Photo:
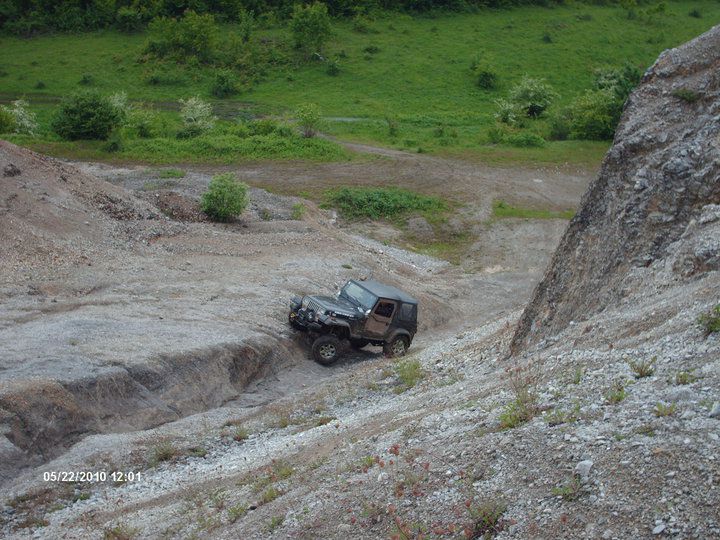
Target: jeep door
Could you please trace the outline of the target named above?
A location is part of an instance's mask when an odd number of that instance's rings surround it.
[[[375,336],[385,336],[386,333],[393,319],[396,307],[396,303],[390,300],[384,299],[380,299],[368,317],[366,322],[365,329],[366,333]]]

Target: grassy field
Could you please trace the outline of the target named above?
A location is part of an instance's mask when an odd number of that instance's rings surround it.
[[[291,118],[296,106],[314,101],[323,109],[325,132],[339,139],[502,164],[527,163],[568,163],[597,165],[609,143],[581,141],[548,142],[543,148],[521,148],[489,144],[487,133],[493,123],[494,101],[506,95],[509,88],[525,74],[546,79],[561,96],[554,107],[564,106],[591,86],[594,68],[621,65],[626,61],[643,69],[651,64],[661,51],[692,38],[720,21],[720,2],[704,0],[669,2],[666,14],[629,19],[624,9],[580,4],[551,8],[534,7],[441,16],[435,18],[388,14],[373,20],[368,31],[358,32],[348,20],[335,22],[335,34],[323,54],[338,63],[339,74],[330,75],[324,62],[299,63],[288,46],[280,45],[287,59],[281,65],[269,68],[262,82],[232,99],[216,101],[217,112],[230,123],[235,115],[259,114]],[[83,35],[59,35],[28,39],[0,38],[0,101],[25,96],[43,127],[37,138],[17,137],[13,140],[54,154],[101,159],[108,157],[100,144],[58,141],[46,127],[60,97],[87,86],[108,93],[124,90],[131,100],[151,103],[171,123],[177,121],[177,99],[198,95],[208,98],[215,70],[207,66],[180,66],[138,62],[146,37],[107,31]],[[191,161],[229,162],[242,159],[347,159],[349,155],[330,143],[252,144],[226,139],[222,128],[198,146],[168,139],[129,142],[117,158],[154,162]],[[469,65],[480,52],[490,58],[499,74],[499,88],[487,92],[475,85]],[[288,40],[285,28],[259,29],[253,39]],[[543,135],[547,130],[545,120],[530,122],[529,130]],[[88,74],[90,85],[79,83]],[[688,14],[696,9],[700,18]],[[230,25],[222,30],[234,32]]]

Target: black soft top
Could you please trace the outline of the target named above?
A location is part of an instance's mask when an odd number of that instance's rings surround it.
[[[392,286],[381,283],[374,280],[363,280],[365,281],[350,280],[381,298],[385,298],[398,301],[405,303],[417,305],[418,301],[404,292]]]

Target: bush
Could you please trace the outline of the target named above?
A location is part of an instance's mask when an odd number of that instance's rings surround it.
[[[140,11],[136,8],[128,6],[124,6],[119,8],[116,14],[116,25],[119,31],[126,33],[130,33],[139,32],[143,27],[145,22]]]
[[[703,329],[706,337],[714,333],[720,332],[720,303],[708,312],[699,316],[698,319],[698,323]]]
[[[187,10],[181,19],[156,18],[149,24],[149,38],[145,47],[146,52],[160,58],[167,58],[179,62],[188,62],[193,58],[206,63],[212,61],[217,52],[219,36],[219,30],[213,16],[209,14],[199,15],[191,10]]]
[[[332,34],[330,19],[326,5],[320,2],[313,2],[315,3],[305,6],[298,4],[294,6],[292,17],[290,23],[290,27],[293,37],[295,47],[308,53],[318,53],[322,50],[322,46]]]
[[[538,118],[558,97],[557,93],[548,85],[541,80],[531,78],[526,76],[510,91],[509,98],[510,102],[520,109],[527,116],[531,118]]]
[[[494,116],[497,121],[507,125],[514,125],[518,124],[519,118],[522,112],[518,105],[510,101],[502,99],[495,100],[497,110]]]
[[[482,54],[475,58],[471,64],[471,70],[478,86],[483,89],[488,90],[494,90],[497,86],[498,78],[495,67],[486,55]]]
[[[253,31],[255,27],[255,19],[253,13],[249,12],[243,8],[241,8],[238,14],[238,33],[243,43],[249,42]]]
[[[608,90],[614,93],[621,107],[627,99],[631,92],[640,82],[642,75],[638,69],[627,62],[624,66],[617,68],[602,68],[595,70],[595,75],[594,86],[596,90]]]
[[[589,91],[575,100],[570,108],[570,133],[572,138],[591,140],[609,140],[613,138],[616,127],[622,113],[622,103],[617,99],[617,95],[610,89],[605,90]]]
[[[307,138],[312,137],[315,135],[320,125],[321,116],[321,112],[319,108],[316,104],[306,104],[300,106],[296,111],[296,116],[302,132],[303,136]]]
[[[0,132],[7,128],[7,132],[13,132],[21,134],[33,135],[37,127],[36,115],[27,110],[29,105],[27,101],[21,100],[12,101],[12,107],[10,108],[4,106],[0,106],[0,114],[8,115],[11,119],[12,127],[8,123],[8,119],[4,120],[0,119]]]
[[[550,127],[549,138],[552,140],[566,140],[570,137],[571,131],[571,125],[572,117],[569,109],[565,109],[551,116],[549,123],[549,129]]]
[[[119,128],[125,119],[125,111],[117,107],[110,99],[95,92],[86,91],[74,94],[64,100],[54,117],[51,124],[52,130],[62,138],[66,140],[106,140],[113,130]]]
[[[689,16],[695,18],[702,18],[702,14],[701,13],[698,9],[694,9],[689,12]]]
[[[237,80],[233,72],[229,70],[218,70],[215,74],[211,90],[212,95],[218,98],[224,98],[236,94],[238,91],[237,84]]]
[[[16,125],[14,117],[6,107],[0,107],[0,134],[5,133],[12,133],[15,131]]]
[[[521,132],[519,133],[514,133],[507,136],[506,141],[509,144],[516,147],[543,147],[547,144],[544,138],[536,134],[528,132]]]
[[[179,138],[190,138],[195,137],[212,129],[215,124],[216,118],[212,113],[212,107],[210,103],[204,101],[198,97],[193,97],[186,100],[180,100],[182,107],[180,111],[180,116],[183,123],[183,130],[177,134]]]
[[[372,219],[391,218],[405,215],[411,212],[428,212],[437,213],[446,210],[447,206],[444,201],[436,197],[422,195],[405,189],[392,187],[384,188],[360,187],[346,187],[326,192],[326,204],[337,207],[341,214],[348,219],[368,218]]]
[[[214,176],[211,181],[207,191],[203,194],[201,202],[201,210],[209,216],[214,221],[226,222],[241,214],[247,206],[248,202],[247,192],[248,186],[238,181],[232,173],[225,173]]]

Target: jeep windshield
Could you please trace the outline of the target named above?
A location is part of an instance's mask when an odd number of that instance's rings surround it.
[[[363,309],[363,311],[371,309],[377,303],[377,297],[373,294],[360,286],[352,282],[348,282],[343,288],[340,293],[341,296],[346,298]]]

